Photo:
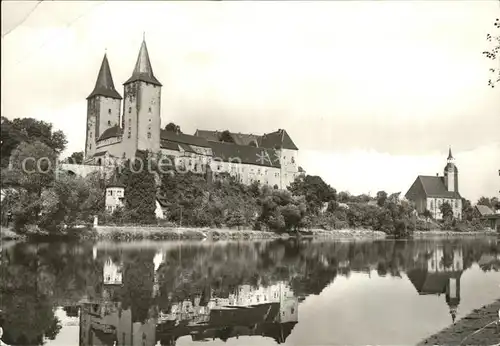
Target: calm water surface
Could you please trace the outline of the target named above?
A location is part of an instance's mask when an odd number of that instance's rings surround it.
[[[325,241],[285,241],[236,243],[226,242],[164,242],[67,244],[63,243],[4,245],[1,259],[1,288],[0,307],[2,311],[3,341],[11,345],[127,345],[142,346],[165,345],[318,345],[413,344],[453,323],[475,309],[500,298],[500,245],[496,239],[341,242]]]

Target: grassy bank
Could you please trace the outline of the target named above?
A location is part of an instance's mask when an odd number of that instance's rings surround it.
[[[500,341],[500,327],[496,324],[499,318],[498,313],[500,306],[500,298],[497,301],[491,304],[475,310],[465,317],[454,324],[438,333],[431,336],[419,343],[418,346],[431,345],[497,345]]]
[[[98,226],[94,230],[92,237],[96,239],[105,240],[134,240],[143,239],[166,240],[191,239],[194,240],[243,240],[272,239],[292,237],[297,235],[294,233],[280,233],[265,231],[226,229],[198,228],[176,228],[154,227],[113,226]],[[328,231],[315,229],[310,231],[299,233],[303,237],[314,237],[340,239],[376,239],[385,238],[385,233],[368,230],[336,230]]]
[[[462,237],[469,236],[473,237],[478,236],[491,236],[495,237],[498,233],[495,231],[490,230],[474,231],[465,231],[461,232],[457,231],[441,230],[430,230],[428,231],[415,231],[413,235],[415,239],[416,238],[433,237]]]

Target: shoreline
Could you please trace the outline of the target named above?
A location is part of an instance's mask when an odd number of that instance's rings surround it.
[[[244,229],[240,230],[234,229],[225,229],[184,227],[180,228],[157,226],[98,226],[81,230],[82,234],[76,237],[77,240],[112,240],[123,241],[147,239],[152,240],[264,240],[296,238],[296,234],[292,232],[286,233],[278,233],[270,231],[260,231]],[[313,229],[300,232],[301,238],[368,240],[395,239],[380,231],[375,231],[368,229],[350,229],[334,230]],[[430,231],[416,231],[412,234],[414,239],[437,238],[476,237],[495,237],[499,234],[494,231],[475,231],[465,232],[432,230]],[[29,238],[35,239],[68,239],[68,236],[46,236],[40,235],[32,237],[17,234],[7,227],[1,227],[0,241],[4,242],[9,241],[25,241]]]
[[[439,332],[428,337],[417,344],[417,346],[432,345],[460,345],[464,340],[466,345],[498,345],[500,330],[500,325],[495,325],[499,318],[498,313],[500,306],[500,299],[498,299],[490,304],[474,310],[469,314],[455,323]]]

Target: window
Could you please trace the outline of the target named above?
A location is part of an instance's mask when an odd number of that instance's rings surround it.
[[[111,109],[108,109],[108,114],[111,115]]]
[[[292,155],[291,160],[292,165],[294,163],[295,163],[294,157]]]
[[[108,190],[108,196],[112,196],[113,195],[112,191],[113,192],[112,190]]]
[[[92,144],[89,144],[89,149],[93,148],[92,147]]]
[[[128,134],[128,138],[131,138],[131,132],[129,130]]]
[[[148,138],[151,138],[151,132],[148,132],[147,135]]]
[[[433,209],[434,207],[434,202],[432,199],[430,202],[430,208]]]
[[[129,107],[128,112],[131,113],[132,107]]]
[[[92,132],[90,132],[89,136],[92,137]]]
[[[149,107],[148,111],[150,114],[152,110],[151,107]]]
[[[111,124],[111,122],[112,121],[108,120],[108,126],[112,125]]]
[[[150,123],[152,121],[150,117],[149,120]]]

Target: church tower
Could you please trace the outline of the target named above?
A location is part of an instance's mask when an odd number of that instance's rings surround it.
[[[445,183],[446,187],[449,192],[458,192],[458,170],[455,164],[454,163],[454,159],[452,155],[451,146],[449,149],[449,154],[447,160],[447,164],[444,169],[444,175]]]
[[[121,96],[116,90],[113,81],[108,60],[105,54],[101,65],[94,89],[87,98],[87,126],[86,135],[85,156],[86,160],[94,155],[96,147],[96,142],[100,135],[108,128],[119,125],[120,121]]]
[[[145,40],[143,39],[135,67],[130,78],[124,84],[124,106],[122,122],[123,136],[123,144],[127,158],[134,157],[137,150],[157,152],[160,150],[160,137],[161,119],[160,112],[161,90],[162,85],[154,76]]]

